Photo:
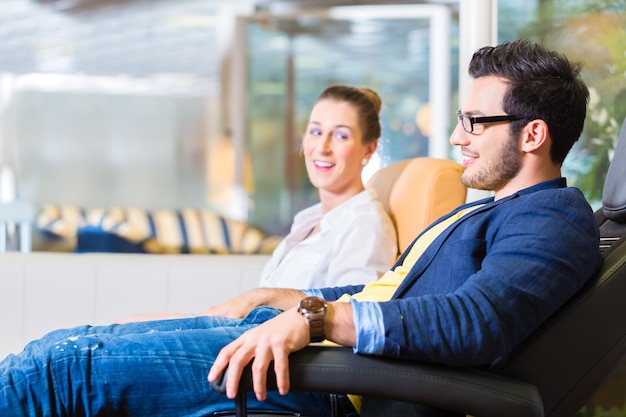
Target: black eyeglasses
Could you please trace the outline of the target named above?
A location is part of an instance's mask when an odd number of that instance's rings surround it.
[[[462,114],[459,109],[457,112],[457,118],[467,133],[474,133],[474,124],[486,123],[491,122],[513,121],[523,119],[525,118],[523,116],[515,115],[488,116],[482,117],[475,117],[467,115]]]

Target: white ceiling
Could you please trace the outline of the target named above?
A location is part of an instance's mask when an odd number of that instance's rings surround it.
[[[109,77],[124,76],[134,79],[159,76],[183,76],[212,87],[219,86],[221,63],[219,39],[220,7],[234,1],[245,4],[246,0],[0,0],[0,73],[21,74],[77,74],[92,77]],[[250,9],[265,10],[278,13],[296,9],[321,8],[340,5],[363,5],[380,4],[381,0],[249,0]],[[456,9],[458,1],[446,0],[417,2],[398,0],[393,4],[444,3]]]

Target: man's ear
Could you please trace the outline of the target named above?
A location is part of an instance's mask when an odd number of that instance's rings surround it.
[[[521,133],[521,150],[524,152],[535,152],[543,146],[549,146],[548,144],[550,136],[548,127],[546,122],[540,119],[536,119],[529,122],[524,128]]]

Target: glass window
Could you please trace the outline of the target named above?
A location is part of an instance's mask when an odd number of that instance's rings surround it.
[[[334,18],[324,15],[303,14],[291,17],[265,16],[248,19],[246,29],[248,56],[247,120],[246,145],[251,154],[256,189],[251,198],[250,221],[274,233],[283,234],[297,211],[317,201],[317,191],[309,183],[300,151],[300,141],[314,100],[326,87],[335,84],[366,85],[376,90],[384,100],[381,115],[383,130],[377,153],[366,169],[365,177],[380,167],[402,159],[429,154],[429,106],[431,23],[428,18],[368,18],[360,19]],[[457,83],[457,50],[452,48],[447,52],[452,63],[447,83]]]
[[[583,76],[590,88],[591,96],[583,134],[564,164],[563,170],[571,185],[581,188],[594,207],[599,207],[604,179],[621,126],[626,114],[626,8],[623,1],[609,0],[579,0],[575,1],[555,0],[538,1],[508,0],[499,2],[498,23],[500,41],[523,37],[541,41],[548,47],[560,51],[575,61],[584,63]]]
[[[28,201],[38,207],[46,203],[76,205],[82,207],[134,206],[149,210],[202,206],[206,204],[208,138],[217,128],[210,118],[209,107],[219,98],[219,55],[207,51],[207,45],[217,44],[215,17],[220,10],[215,3],[202,0],[154,1],[148,9],[140,2],[41,2],[26,0],[0,0],[0,161],[0,165],[13,171],[17,197]]]

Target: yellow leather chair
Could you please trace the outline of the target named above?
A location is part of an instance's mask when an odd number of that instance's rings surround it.
[[[448,213],[466,201],[467,191],[460,179],[464,169],[460,164],[451,160],[426,157],[416,157],[396,162],[377,171],[368,182],[366,186],[376,190],[379,198],[394,223],[397,232],[399,253],[403,252],[419,233],[435,220],[441,216]]]

